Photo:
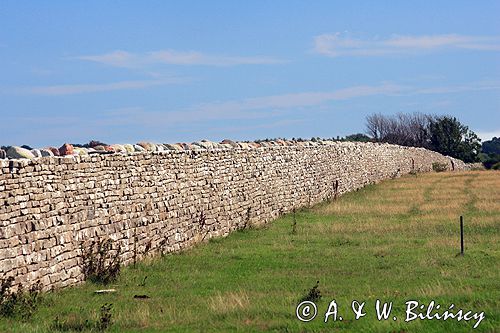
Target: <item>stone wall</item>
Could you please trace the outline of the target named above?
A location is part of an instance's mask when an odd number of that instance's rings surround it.
[[[81,269],[81,244],[99,238],[110,237],[121,250],[121,257],[124,263],[131,263],[135,253],[141,256],[162,252],[177,251],[209,238],[226,235],[236,229],[255,224],[266,223],[296,207],[306,206],[380,180],[405,174],[413,170],[423,172],[432,170],[432,162],[446,163],[455,170],[466,169],[464,163],[421,148],[411,148],[385,144],[361,143],[332,143],[327,145],[270,147],[247,149],[221,149],[189,151],[144,152],[127,155],[120,154],[58,157],[43,157],[34,159],[0,160],[0,276],[14,276],[16,284],[29,285],[39,280],[46,289],[77,284],[83,280]]]

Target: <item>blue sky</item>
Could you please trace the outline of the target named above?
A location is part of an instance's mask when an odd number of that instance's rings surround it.
[[[485,139],[500,135],[500,1],[490,1],[156,1],[14,1],[2,0],[0,7],[0,145],[27,144],[38,147],[66,142],[85,143],[92,139],[113,143],[146,141],[167,142],[232,139],[249,140],[270,137],[336,137],[364,131],[365,116],[372,113],[421,112],[456,116]]]

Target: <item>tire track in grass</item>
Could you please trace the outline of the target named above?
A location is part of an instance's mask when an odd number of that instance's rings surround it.
[[[432,193],[444,180],[448,178],[448,175],[443,175],[432,181],[432,183],[426,186],[423,192],[423,201],[421,202],[415,201],[411,206],[407,214],[407,218],[414,216],[419,216],[423,215],[425,211],[421,208],[426,204],[431,202],[435,199],[432,198]]]
[[[475,205],[478,199],[477,196],[471,188],[471,185],[473,181],[477,179],[479,175],[478,173],[473,173],[475,174],[470,174],[470,175],[465,181],[465,187],[464,192],[469,198],[465,206],[465,212],[462,214],[468,216],[473,214],[477,212],[478,210],[476,206]]]

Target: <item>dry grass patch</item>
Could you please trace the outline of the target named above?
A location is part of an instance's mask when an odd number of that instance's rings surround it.
[[[208,305],[213,312],[217,314],[227,314],[238,310],[245,309],[250,305],[250,299],[246,291],[239,290],[241,291],[233,292],[217,293],[216,295],[211,297],[208,301]]]
[[[500,214],[500,203],[498,200],[499,195],[497,198],[479,199],[476,201],[474,205],[477,209],[488,212],[499,212]]]
[[[388,215],[401,214],[407,212],[407,206],[401,202],[395,202],[388,205],[387,203],[379,202],[367,202],[363,205],[355,203],[342,204],[338,205],[331,205],[321,211],[321,213],[328,214],[332,214],[349,215],[353,214],[372,215]]]
[[[135,308],[124,312],[118,312],[115,319],[116,321],[124,324],[127,326],[133,326],[143,328],[150,326],[155,321],[151,313],[150,304],[146,304],[142,302],[133,307]]]
[[[466,222],[471,225],[484,226],[482,227],[490,226],[494,226],[500,228],[500,213],[499,215],[494,215],[486,216],[482,215],[480,216],[472,216],[468,218],[467,218]]]
[[[431,212],[436,213],[440,215],[446,215],[453,212],[457,215],[460,215],[466,208],[467,200],[459,200],[455,201],[443,200],[432,200],[421,205],[420,208],[423,212]]]
[[[423,287],[417,289],[415,292],[416,295],[419,295],[419,297],[427,297],[432,299],[437,297],[441,297],[455,294],[457,288],[460,288],[462,295],[473,296],[473,290],[470,286],[464,285],[459,286],[441,283],[438,279],[438,281],[434,281]]]

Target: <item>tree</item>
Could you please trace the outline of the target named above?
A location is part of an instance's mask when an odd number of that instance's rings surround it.
[[[358,133],[354,134],[348,135],[342,140],[345,141],[364,142],[370,142],[372,139],[368,136],[364,134],[361,133]]]
[[[380,114],[375,114],[369,115],[366,119],[366,124],[367,132],[375,141],[407,146],[422,147],[436,151],[446,155],[461,159],[466,162],[475,162],[479,160],[480,147],[480,140],[475,133],[471,131],[468,127],[460,123],[456,118],[449,116],[436,116],[418,113],[408,114],[399,113],[398,115],[387,116]]]
[[[500,137],[493,137],[493,139],[488,141],[484,141],[482,144],[482,152],[486,154],[500,154]]]
[[[430,122],[429,131],[431,148],[436,151],[442,154],[457,158],[469,163],[478,161],[478,156],[481,147],[480,140],[477,135],[466,126],[460,123],[455,117],[446,116],[442,116],[432,119]]]
[[[482,153],[480,154],[480,158],[485,168],[490,169],[500,169],[500,138],[495,137],[491,140],[483,142],[482,147]]]
[[[480,159],[486,169],[496,169],[496,170],[500,169],[500,154],[491,153],[487,154],[481,153],[480,155]]]
[[[393,116],[385,116],[381,114],[375,114],[369,115],[366,119],[367,134],[371,136],[376,141],[408,146],[424,147],[429,148],[429,127],[431,120],[435,117],[419,113],[408,114],[400,113]]]
[[[380,141],[382,136],[382,130],[384,126],[385,117],[383,115],[379,114],[373,114],[366,117],[366,125],[367,131],[366,129],[367,134],[377,141]]]

